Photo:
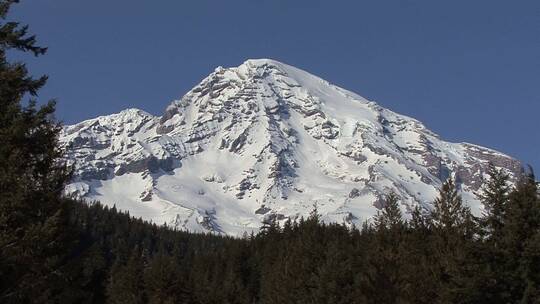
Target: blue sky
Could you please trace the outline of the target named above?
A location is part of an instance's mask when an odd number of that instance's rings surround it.
[[[116,112],[128,107],[140,108],[154,114],[160,114],[169,102],[180,97],[218,66],[235,66],[250,58],[271,58],[296,66],[361,95],[397,112],[417,118],[446,140],[471,142],[500,150],[540,169],[540,0],[504,1],[500,0],[450,1],[419,0],[327,1],[253,0],[207,1],[88,0],[25,0],[15,6],[11,18],[28,23],[41,42],[50,48],[48,54],[38,59],[23,57],[33,72],[49,74],[50,80],[40,98],[58,98],[58,118],[67,123]]]

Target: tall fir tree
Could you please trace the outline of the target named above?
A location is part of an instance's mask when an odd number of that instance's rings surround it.
[[[136,247],[125,264],[121,261],[124,257],[120,256],[112,267],[107,286],[107,303],[126,304],[131,303],[135,304],[140,303],[146,303],[146,298],[144,292],[143,261],[142,260],[140,251]]]
[[[460,230],[463,232],[467,232],[466,228],[470,228],[472,217],[470,210],[463,202],[454,179],[450,178],[444,183],[439,191],[439,196],[435,199],[433,204],[434,208],[431,214],[431,222],[435,228],[443,231],[456,230]]]
[[[487,303],[508,303],[510,299],[509,287],[505,278],[506,274],[507,258],[506,251],[502,242],[504,229],[509,203],[509,193],[511,192],[509,175],[501,169],[497,169],[493,164],[490,164],[487,171],[488,177],[484,182],[478,197],[484,205],[484,212],[479,220],[480,228],[479,232],[481,237],[476,244],[477,259],[481,261],[482,266],[477,275],[478,279],[476,288],[482,293],[483,297]]]
[[[51,101],[38,108],[35,98],[39,89],[45,84],[47,77],[32,78],[23,62],[8,62],[7,51],[22,51],[38,56],[46,53],[46,48],[37,46],[35,37],[28,34],[28,27],[6,20],[9,10],[16,0],[2,0],[0,4],[0,143],[0,199],[0,281],[0,302],[23,302],[29,299],[46,302],[53,300],[67,280],[62,267],[65,261],[68,238],[66,201],[61,198],[64,184],[69,178],[69,170],[60,161],[62,153],[58,147],[57,139],[60,127],[54,118],[55,103]],[[28,102],[23,102],[24,98],[29,98]]]
[[[374,219],[374,229],[375,235],[368,251],[367,263],[365,276],[363,284],[366,293],[371,295],[368,299],[368,303],[399,303],[403,302],[404,291],[407,285],[403,271],[404,263],[404,259],[403,248],[404,250],[405,225],[399,205],[399,197],[394,192],[390,192],[385,198],[382,210],[378,212]],[[385,290],[385,293],[378,293],[377,290]]]
[[[484,229],[488,239],[495,242],[500,239],[502,230],[504,223],[505,213],[507,208],[509,192],[510,192],[510,176],[502,169],[497,169],[493,164],[489,164],[487,173],[489,177],[484,183],[482,187],[481,192],[478,196],[483,204],[484,208],[483,218],[481,220],[482,229]]]
[[[394,229],[404,228],[400,226],[403,226],[404,222],[401,210],[399,206],[399,199],[398,195],[394,192],[390,192],[385,198],[384,203],[382,210],[377,212],[376,216],[374,218],[375,226],[378,228]]]
[[[540,283],[540,277],[535,272],[538,268],[537,264],[540,259],[540,254],[536,249],[540,247],[538,243],[540,239],[538,236],[540,229],[540,204],[538,184],[531,168],[529,173],[523,175],[513,191],[509,195],[508,207],[505,214],[504,222],[505,222],[502,239],[502,244],[504,252],[505,269],[506,269],[504,280],[507,289],[505,295],[514,301],[524,303],[533,303],[540,298],[540,294],[538,290]]]
[[[180,270],[180,266],[177,262],[174,257],[162,251],[153,256],[144,272],[144,283],[146,287],[148,303],[158,303],[162,304],[169,303],[189,303],[190,297],[186,290]]]
[[[434,209],[431,214],[430,220],[434,235],[430,239],[430,254],[433,259],[431,279],[437,282],[435,303],[474,303],[474,299],[478,296],[472,287],[477,265],[468,263],[473,257],[473,250],[472,246],[473,238],[477,231],[475,221],[468,207],[464,205],[454,180],[450,177],[442,186],[437,197],[434,202]]]

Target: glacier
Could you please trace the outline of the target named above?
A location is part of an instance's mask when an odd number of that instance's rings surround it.
[[[505,170],[515,179],[522,167],[519,161],[500,152],[468,143],[452,143],[443,140],[415,119],[395,113],[354,93],[338,87],[312,74],[280,62],[268,59],[246,60],[237,67],[217,69],[180,99],[172,102],[159,117],[138,109],[128,109],[116,114],[102,116],[64,127],[59,138],[67,160],[75,167],[73,180],[66,188],[66,193],[91,201],[96,200],[147,220],[182,230],[240,235],[245,232],[258,231],[265,220],[274,219],[281,222],[307,216],[315,205],[323,221],[359,225],[368,220],[382,207],[384,195],[392,191],[400,197],[401,207],[406,217],[417,205],[428,212],[443,181],[450,177],[455,178],[463,197],[474,213],[481,214],[482,206],[476,196],[489,163]]]

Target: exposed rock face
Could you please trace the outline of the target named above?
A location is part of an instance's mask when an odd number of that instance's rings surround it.
[[[217,69],[182,98],[168,106],[163,116],[155,117],[140,110],[131,109],[65,127],[60,141],[67,149],[67,157],[76,163],[75,179],[68,189],[71,193],[130,210],[131,214],[184,229],[221,232],[235,234],[258,229],[269,216],[279,220],[307,216],[315,203],[324,220],[360,224],[375,213],[381,198],[391,190],[401,197],[404,212],[417,203],[428,209],[442,181],[451,176],[457,177],[464,197],[476,212],[480,211],[475,196],[489,161],[515,175],[522,165],[512,158],[498,152],[474,145],[445,142],[414,119],[397,114],[361,97],[296,68],[271,60],[249,60],[238,67]]]

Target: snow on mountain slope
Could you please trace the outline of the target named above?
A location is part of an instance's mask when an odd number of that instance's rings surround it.
[[[74,181],[67,187],[67,192],[130,211],[134,216],[192,231],[212,231],[236,235],[260,228],[263,220],[273,217],[281,221],[308,215],[315,203],[324,220],[360,224],[371,217],[381,205],[381,196],[393,190],[401,197],[403,211],[407,212],[417,204],[428,210],[440,184],[451,175],[456,177],[465,199],[477,214],[482,209],[475,196],[489,161],[515,175],[520,169],[519,162],[499,152],[470,144],[445,142],[418,121],[383,108],[372,102],[299,69],[273,60],[261,59],[247,61],[238,67],[217,69],[182,98],[170,104],[160,118],[140,110],[131,109],[64,127],[60,142],[66,147],[68,160],[75,162],[76,169]]]

